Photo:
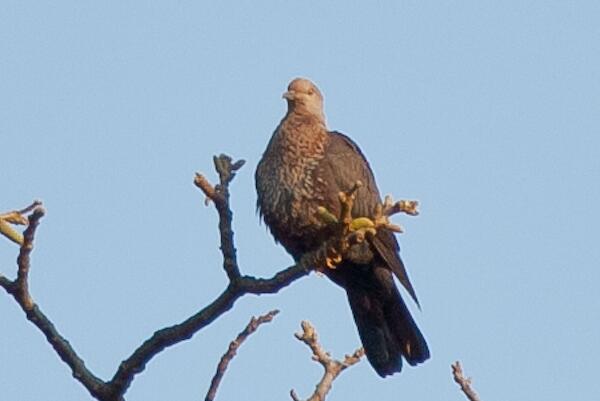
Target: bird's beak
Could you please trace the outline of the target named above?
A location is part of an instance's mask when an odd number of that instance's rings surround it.
[[[282,94],[282,98],[289,100],[294,100],[295,96],[295,92],[293,91],[287,91]]]

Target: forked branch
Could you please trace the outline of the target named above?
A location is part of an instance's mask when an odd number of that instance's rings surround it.
[[[307,321],[301,322],[302,333],[295,334],[296,338],[301,341],[309,347],[313,355],[312,359],[318,362],[324,369],[324,373],[321,379],[317,384],[314,393],[305,401],[324,401],[332,386],[333,381],[339,376],[339,374],[347,368],[359,362],[364,355],[364,350],[362,347],[358,349],[351,355],[346,355],[342,361],[336,360],[331,357],[329,353],[324,350],[318,340],[318,336],[314,327]],[[301,401],[294,390],[290,390],[290,395],[293,401]]]

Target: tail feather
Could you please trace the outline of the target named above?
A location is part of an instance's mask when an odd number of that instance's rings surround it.
[[[357,269],[353,266],[348,268],[355,273],[362,269],[359,275],[347,280],[344,284],[360,337],[364,347],[367,358],[378,374],[382,377],[401,371],[403,358],[412,366],[422,363],[430,357],[429,350],[426,342],[400,295],[389,269],[383,267],[379,268]]]

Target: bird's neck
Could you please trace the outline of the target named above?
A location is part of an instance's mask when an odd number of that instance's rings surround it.
[[[285,118],[284,116],[284,121],[286,120],[295,121],[301,123],[322,125],[326,130],[326,119],[322,107],[314,107],[311,105],[305,105],[302,104],[298,105],[293,105],[289,106]]]
[[[324,120],[317,116],[310,114],[290,113],[287,114],[281,123],[278,135],[278,139],[286,150],[292,154],[298,159],[319,157],[323,155],[329,135]]]
[[[295,112],[294,110],[288,112],[281,122],[280,127],[283,136],[287,137],[291,140],[307,141],[320,141],[325,140],[327,132],[326,122],[323,116],[310,113]]]
[[[308,174],[324,156],[326,147],[329,139],[329,134],[323,120],[317,116],[309,114],[302,114],[289,112],[281,122],[274,138],[274,148],[280,149],[279,157],[285,160],[286,166],[293,166],[294,171],[303,171],[301,175]]]

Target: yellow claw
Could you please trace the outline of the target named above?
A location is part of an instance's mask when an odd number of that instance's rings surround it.
[[[336,269],[339,264],[342,260],[342,259],[341,255],[337,254],[334,255],[326,257],[326,264],[327,268],[332,269]]]
[[[375,223],[370,219],[366,217],[358,217],[360,218],[353,219],[350,226],[350,230],[352,231],[356,231],[360,229],[373,228],[375,228]]]

